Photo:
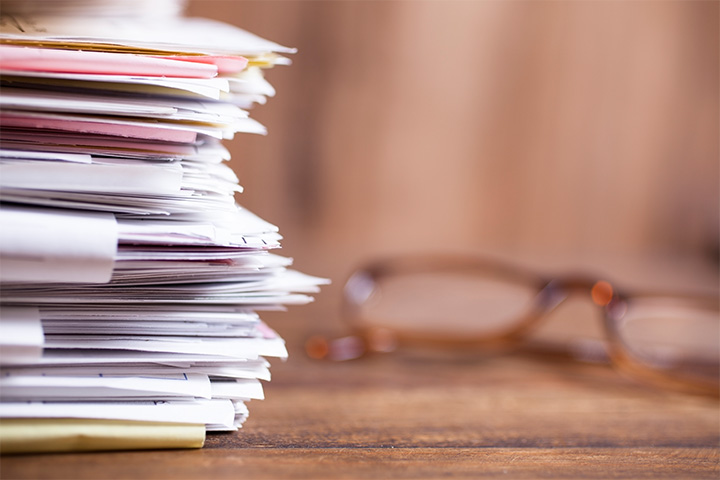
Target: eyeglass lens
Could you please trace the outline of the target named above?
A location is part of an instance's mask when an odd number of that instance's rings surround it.
[[[617,321],[617,331],[627,351],[638,361],[654,369],[671,372],[684,376],[693,376],[717,381],[720,374],[720,320],[716,306],[704,305],[680,298],[663,297],[655,298],[633,298],[627,301],[622,314]]]
[[[359,318],[365,327],[381,327],[404,333],[430,335],[461,339],[468,336],[490,336],[514,327],[531,308],[538,292],[535,286],[518,283],[470,273],[438,272],[393,275],[379,279],[371,285],[366,299],[360,303]]]

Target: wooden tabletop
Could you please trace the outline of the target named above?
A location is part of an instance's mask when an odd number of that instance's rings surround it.
[[[488,357],[423,358],[398,354],[333,365],[307,359],[302,352],[303,340],[309,332],[304,321],[316,311],[309,307],[303,314],[273,316],[272,323],[287,337],[291,359],[273,364],[273,381],[266,385],[266,400],[250,402],[251,417],[239,433],[209,435],[205,448],[197,450],[5,456],[0,461],[1,479],[33,478],[94,479],[105,478],[212,479],[239,478],[501,478],[717,478],[720,474],[720,411],[717,400],[655,390],[623,377],[608,366],[556,361],[519,353]]]

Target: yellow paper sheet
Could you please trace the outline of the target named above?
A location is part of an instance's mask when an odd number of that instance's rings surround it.
[[[13,418],[0,420],[0,453],[7,454],[54,452],[120,450],[202,448],[204,444],[205,436],[205,424],[190,424],[65,418],[57,419],[45,419],[35,418],[29,419]]]

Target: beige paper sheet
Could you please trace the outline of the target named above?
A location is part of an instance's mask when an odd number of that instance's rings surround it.
[[[204,446],[205,434],[205,424],[189,424],[85,419],[27,419],[13,418],[0,420],[0,453],[6,454],[53,452],[125,450],[197,448]]]

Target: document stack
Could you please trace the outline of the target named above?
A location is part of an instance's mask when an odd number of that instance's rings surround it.
[[[92,14],[61,10],[40,17],[32,9],[14,12],[9,5],[36,6],[42,11],[61,2],[9,2],[4,8],[0,29],[0,363],[0,448],[2,452],[201,447],[207,431],[236,431],[248,416],[247,401],[264,397],[260,380],[270,380],[268,357],[286,358],[285,342],[259,319],[258,311],[306,303],[325,281],[289,269],[291,260],[271,252],[280,246],[278,229],[235,203],[235,194],[242,190],[227,163],[229,152],[221,143],[239,133],[265,134],[265,127],[248,117],[248,109],[275,93],[263,76],[263,69],[288,62],[284,55],[294,51],[224,23],[175,15],[176,1],[114,2],[143,15],[119,16],[112,9],[97,11],[105,2],[65,2],[94,7]]]

